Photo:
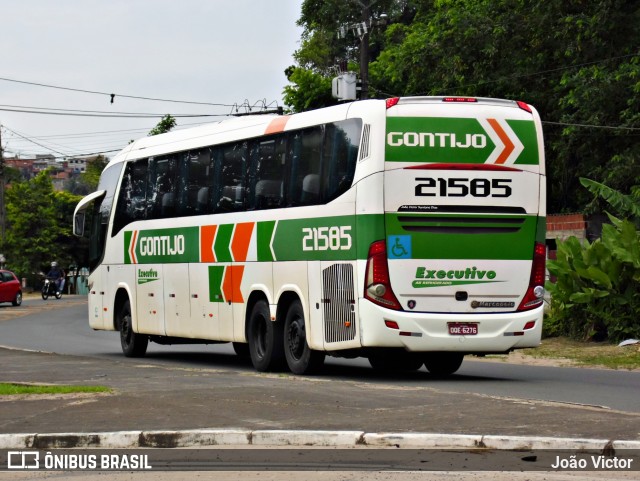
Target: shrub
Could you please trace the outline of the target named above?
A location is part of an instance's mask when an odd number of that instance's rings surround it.
[[[546,287],[551,292],[551,304],[545,330],[546,335],[563,335],[578,339],[591,339],[600,340],[605,338],[617,342],[631,337],[640,338],[640,234],[632,222],[618,219],[610,215],[612,224],[604,224],[601,239],[583,243],[574,237],[558,242],[557,259],[548,261],[548,271],[558,279],[555,283],[548,282]]]

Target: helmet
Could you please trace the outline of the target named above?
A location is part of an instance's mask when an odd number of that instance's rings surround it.
[[[57,267],[57,261],[56,263],[55,261],[51,263],[51,267]]]

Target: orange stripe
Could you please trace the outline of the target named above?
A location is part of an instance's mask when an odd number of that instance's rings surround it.
[[[244,266],[240,265],[241,266],[228,266],[225,271],[222,287],[224,298],[226,302],[239,303],[243,303],[244,301],[240,288],[243,276]]]
[[[215,237],[217,226],[213,225],[206,226],[201,226],[201,239],[200,250],[201,262],[216,262],[215,257],[213,250],[213,244]]]
[[[265,135],[273,134],[276,133],[283,132],[286,124],[291,116],[280,116],[270,122],[265,131]]]
[[[504,144],[504,149],[498,157],[494,164],[504,164],[515,148],[515,147],[511,140],[506,133],[495,119],[486,119],[498,135],[500,139]]]
[[[246,261],[248,250],[254,225],[253,221],[248,223],[240,223],[236,225],[231,245],[231,249],[234,261],[238,261],[242,262]]]

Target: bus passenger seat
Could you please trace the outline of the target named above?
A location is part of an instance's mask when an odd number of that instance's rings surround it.
[[[255,192],[256,206],[255,204],[256,209],[260,209],[276,207],[279,205],[282,192],[282,182],[275,180],[261,180],[256,183]]]
[[[208,203],[209,191],[209,187],[203,187],[199,189],[197,194],[196,207],[196,211],[199,213],[203,213],[207,211]]]
[[[175,215],[175,197],[173,193],[165,193],[162,197],[162,217],[171,217]]]
[[[319,174],[309,174],[304,177],[303,181],[301,199],[302,204],[308,204],[317,202],[319,199],[320,188],[319,181]]]

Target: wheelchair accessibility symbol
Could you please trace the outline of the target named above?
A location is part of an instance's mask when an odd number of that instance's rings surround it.
[[[411,236],[405,235],[400,236],[388,236],[388,258],[411,258]]]

